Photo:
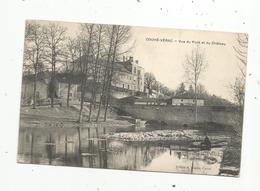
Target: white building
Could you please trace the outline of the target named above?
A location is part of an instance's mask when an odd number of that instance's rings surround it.
[[[170,100],[169,104],[176,106],[190,106],[195,105],[196,101],[195,98],[192,98],[184,96],[183,97],[181,96],[174,96],[176,97],[172,97]],[[204,106],[204,99],[198,98],[197,99],[197,106]]]
[[[143,92],[144,90],[144,70],[139,64],[137,60],[135,60],[134,62],[133,57],[129,57],[129,59],[127,59],[124,57],[122,61],[119,61],[115,62],[115,73],[113,78],[112,85],[113,86],[120,88],[126,89],[127,90],[131,90],[135,92]]]

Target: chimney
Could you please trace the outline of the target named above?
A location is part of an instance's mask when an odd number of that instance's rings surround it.
[[[138,60],[135,60],[135,62],[138,66],[139,61],[138,63]]]
[[[130,56],[129,59],[130,62],[133,62],[133,56]]]
[[[123,62],[125,62],[125,56],[123,56]]]

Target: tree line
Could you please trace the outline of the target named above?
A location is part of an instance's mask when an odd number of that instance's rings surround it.
[[[81,24],[79,27],[79,32],[73,36],[68,34],[68,29],[65,27],[56,23],[41,24],[34,22],[26,22],[25,38],[24,65],[24,74],[28,73],[33,74],[34,78],[33,85],[33,108],[36,108],[36,94],[38,74],[44,71],[49,71],[51,75],[48,86],[51,107],[54,107],[54,103],[56,91],[57,73],[61,71],[65,74],[68,87],[67,92],[67,107],[70,107],[70,94],[72,82],[76,75],[80,80],[80,101],[78,118],[78,122],[83,122],[83,111],[86,106],[84,104],[88,82],[91,78],[91,93],[90,104],[88,110],[87,121],[93,120],[93,109],[98,110],[94,120],[99,121],[102,108],[104,112],[103,120],[106,121],[107,113],[111,98],[111,89],[112,83],[115,77],[115,63],[120,55],[127,53],[131,49],[131,45],[127,46],[131,38],[130,26],[114,25],[90,24]],[[99,99],[96,93],[100,93]]]
[[[148,95],[151,95],[153,92],[154,89],[157,93],[160,93],[165,96],[172,96],[174,92],[162,83],[156,79],[156,78],[153,73],[147,72],[144,75],[144,82],[145,90]],[[158,95],[159,97],[161,96],[159,95]]]

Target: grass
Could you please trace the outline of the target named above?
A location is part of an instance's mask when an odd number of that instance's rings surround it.
[[[22,107],[20,113],[20,125],[22,128],[25,127],[40,127],[49,126],[45,124],[51,123],[49,124],[58,123],[57,127],[61,127],[62,126],[58,124],[62,124],[63,126],[70,127],[81,124],[77,123],[79,112],[77,108],[78,107],[61,107],[57,106],[57,107],[50,108],[52,107],[38,107],[35,109],[28,107]],[[124,120],[119,120],[117,115],[116,114],[113,110],[108,110],[108,117],[106,121],[104,123],[103,118],[103,111],[102,109],[100,116],[100,118],[98,124],[109,126],[128,126],[132,124]],[[93,112],[93,116],[90,123],[87,121],[88,117],[88,110],[85,106],[85,108],[83,112],[83,122],[84,126],[89,127],[94,126],[92,125],[97,123],[95,122],[94,122],[96,118],[96,113],[97,113],[94,109]]]

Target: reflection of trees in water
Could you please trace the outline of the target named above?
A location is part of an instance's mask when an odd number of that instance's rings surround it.
[[[67,153],[68,147],[67,149],[68,139],[66,134],[65,137],[65,157],[64,155],[65,159],[64,157],[65,161],[65,165],[68,159],[68,155],[67,157],[68,154]]]
[[[48,139],[47,137],[46,146],[46,150],[47,156],[49,160],[49,163],[51,166],[53,158],[55,156],[53,156],[55,153],[55,142],[52,137],[52,135],[50,132]]]
[[[82,153],[81,149],[82,145],[81,147],[82,144],[81,139],[81,130],[80,126],[77,127],[78,139],[78,153],[77,151],[76,155],[78,159],[78,165],[81,166],[82,166],[83,161],[82,160]]]
[[[176,152],[178,159],[181,159],[181,152]]]
[[[34,164],[32,163],[34,163],[33,158],[33,153],[34,139],[34,134],[32,131],[31,136],[31,145],[30,154],[31,158],[30,156],[31,160],[30,158],[30,163]]]
[[[37,129],[25,131],[21,133],[21,138],[20,142],[24,143],[24,147],[21,143],[19,149],[19,154],[23,155],[26,154],[30,157],[26,159],[28,163],[36,163],[40,164],[46,162],[51,165],[56,164],[71,166],[81,166],[90,167],[109,168],[132,169],[140,169],[140,167],[148,165],[156,156],[163,152],[159,147],[154,148],[154,146],[146,143],[144,144],[126,144],[121,142],[116,146],[111,146],[107,140],[101,139],[99,133],[103,134],[103,129],[99,129],[95,128],[84,131],[80,128],[76,128],[69,131],[58,130],[60,131],[51,130],[47,132]],[[82,152],[87,155],[82,156]]]
[[[134,169],[137,169],[137,145],[135,145],[134,148]]]
[[[82,128],[82,134],[80,128],[78,128],[78,134],[79,146],[78,151],[79,161],[78,165],[80,166],[89,167],[94,167],[107,168],[108,164],[107,161],[107,144],[106,140],[102,139],[99,138],[99,130],[96,126],[96,128],[86,128],[84,132]]]
[[[39,129],[32,131],[32,130],[24,132],[26,136],[22,136],[21,142],[26,143],[26,147],[20,146],[21,154],[27,153],[30,158],[26,159],[28,163],[39,163],[57,164],[71,166],[98,167],[103,168],[134,169],[139,169],[143,166],[147,166],[151,161],[163,152],[165,152],[165,148],[159,146],[155,146],[149,143],[130,143],[118,142],[118,145],[110,145],[110,140],[101,139],[99,133],[103,134],[103,129],[90,128],[85,130],[80,128],[76,128],[68,131],[58,130],[60,131],[50,130],[48,133]],[[85,157],[81,155],[85,153]]]
[[[109,150],[114,150],[116,152],[109,152],[108,154],[109,158],[108,162],[109,164],[109,168],[123,169],[130,170],[139,170],[143,167],[149,165],[153,159],[157,157],[167,150],[165,149],[167,148],[151,145],[153,144],[147,143],[133,143],[127,142],[129,143],[121,143],[120,149],[115,147],[119,146],[114,145],[115,148],[113,149],[113,143],[112,145],[110,144]]]
[[[35,137],[34,132],[25,130],[26,131],[20,131],[19,134],[18,154],[18,161],[23,161],[25,157],[26,158],[25,160],[29,163],[34,163],[35,161],[33,156],[34,154],[34,147]],[[26,157],[29,156],[28,158]]]
[[[148,143],[149,144],[142,146],[145,148],[142,153],[143,157],[142,164],[139,166],[146,166],[150,164],[154,158],[156,158],[167,150],[165,147],[151,145]]]
[[[78,133],[76,129],[72,129],[64,131],[60,129],[59,130],[53,129],[48,129],[44,130],[39,128],[40,129],[31,129],[29,128],[20,132],[19,136],[18,161],[20,162],[38,164],[56,164],[72,166],[81,166],[79,154],[81,152],[77,150],[82,147],[78,147],[79,140],[78,142]]]
[[[107,158],[107,145],[106,140],[105,140],[94,139],[86,141],[88,142],[87,146],[84,145],[84,148],[82,148],[82,153],[81,157],[82,161],[82,166],[87,167],[95,167],[106,168],[108,167]]]
[[[149,151],[150,147],[149,142],[148,145],[144,147],[144,151],[143,151],[143,147],[141,147],[141,150],[144,152],[141,153],[145,153],[143,155],[143,161],[145,166],[149,164],[152,160],[152,158]]]
[[[145,148],[143,153],[142,151],[143,155],[143,162],[142,166],[146,166],[150,164],[153,159],[157,157],[163,153],[167,150],[165,147],[155,146],[153,146],[148,143],[148,145],[144,146]]]
[[[152,160],[158,157],[163,153],[168,151],[170,143],[139,142],[125,142],[106,140],[100,138],[104,129],[92,128],[89,129],[85,128],[74,128],[66,131],[62,129],[57,131],[52,129],[28,129],[20,132],[19,139],[19,155],[25,158],[25,163],[47,163],[56,165],[58,161],[59,165],[109,168],[135,170],[139,170],[151,164]],[[222,167],[230,166],[239,168],[240,164],[240,150],[236,149],[240,147],[240,143],[234,142],[229,148],[225,150]],[[213,158],[202,153],[184,152],[180,152],[174,153],[174,150],[183,149],[180,147],[169,151],[181,160],[189,159],[192,160],[202,160],[206,162],[213,163]],[[89,153],[83,157],[81,153]],[[112,145],[111,142],[115,142]],[[218,133],[216,136],[219,137]]]
[[[103,165],[99,167],[104,168],[108,168],[108,163],[107,159],[108,161],[107,152],[107,141],[103,141],[101,142],[102,148],[104,148],[103,152],[101,152],[100,158],[104,159],[101,161],[103,161]]]

